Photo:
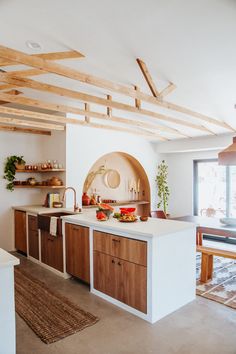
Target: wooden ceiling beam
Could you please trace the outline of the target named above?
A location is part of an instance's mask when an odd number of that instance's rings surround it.
[[[51,135],[51,131],[42,130],[26,128],[21,128],[14,126],[10,126],[0,125],[0,131],[7,131],[14,132],[35,134],[46,135],[50,136]]]
[[[5,58],[5,60],[8,60],[34,67],[42,71],[47,71],[48,73],[52,73],[83,82],[87,84],[117,92],[117,93],[132,97],[137,98],[143,101],[185,114],[189,115],[207,122],[223,127],[232,131],[236,130],[227,124],[218,120],[196,112],[184,107],[173,104],[162,100],[147,94],[137,91],[133,88],[128,87],[123,85],[114,83],[108,80],[102,79],[95,76],[83,73],[65,66],[63,66],[57,63],[52,63],[49,61],[39,57],[29,55],[22,52],[18,51],[2,46],[0,46],[0,57]]]
[[[65,127],[61,125],[51,124],[47,123],[35,122],[27,120],[5,117],[0,116],[0,123],[8,124],[13,125],[17,125],[31,127],[44,129],[53,130],[64,130]]]
[[[146,65],[141,59],[137,58],[136,60],[143,75],[145,79],[145,80],[149,87],[154,97],[158,97],[160,94],[157,89],[155,84],[149,71]]]
[[[113,116],[109,117],[105,114],[97,112],[83,110],[77,107],[47,102],[21,96],[22,97],[14,97],[7,95],[4,93],[0,93],[0,98],[12,103],[27,106],[32,109],[37,108],[58,112],[65,113],[69,113],[78,115],[91,117],[99,119],[107,120],[108,118],[112,121],[130,125],[158,130],[176,135],[182,136],[186,137],[186,135],[180,132],[176,129],[161,125],[157,123],[153,124],[152,123],[118,117]],[[49,115],[42,113],[44,114],[37,114],[37,119],[39,119],[39,115],[41,115],[43,119],[52,120],[52,118],[59,122],[66,123],[76,123],[71,121],[67,118],[56,116]],[[22,116],[27,114],[30,111],[24,111]],[[34,117],[36,112],[33,112]]]
[[[160,92],[160,97],[164,98],[162,97],[166,96],[176,89],[176,85],[170,82],[168,86]]]
[[[48,53],[34,54],[29,56],[40,58],[46,60],[53,60],[51,61],[60,60],[70,59],[79,58],[84,58],[84,55],[81,53],[77,51],[67,51],[63,52],[56,52]],[[9,61],[2,59],[0,61],[0,66],[9,66],[18,65],[13,61]]]
[[[135,99],[135,106],[137,109],[141,109],[141,100],[136,98]],[[134,86],[134,88],[136,91],[140,91],[139,87],[138,86]]]
[[[143,115],[144,116],[149,116],[156,119],[192,128],[198,130],[214,134],[214,133],[207,128],[201,125],[194,124],[189,122],[164,115],[159,113],[137,108],[130,105],[125,104],[115,101],[108,100],[103,98],[67,89],[53,85],[47,84],[29,79],[23,78],[19,78],[10,76],[6,73],[0,73],[0,81],[22,87],[26,87],[44,92],[48,92],[64,97],[69,97],[83,102],[96,104],[117,109],[119,110],[131,112]]]
[[[50,114],[46,114],[32,111],[7,107],[0,107],[0,113],[5,114],[9,114],[25,118],[25,117],[33,119],[47,121],[51,121],[57,123],[69,124],[84,125],[84,122],[79,120],[76,118],[67,118],[54,115]],[[134,121],[116,117],[110,117],[108,119],[117,123],[126,124],[130,125],[137,129],[141,129],[144,133],[148,131],[144,128],[148,128],[153,130],[148,133],[155,136],[163,138],[163,140],[167,140],[156,132],[152,131],[158,129],[158,125],[142,123],[138,124]],[[107,116],[100,113],[92,112],[89,109],[89,104],[85,104],[87,105],[84,111],[81,111],[80,114],[85,115],[85,122],[90,123],[90,115],[94,118],[101,119],[106,119],[109,117]],[[170,129],[170,132],[177,134],[174,130]],[[168,127],[167,130],[168,132]]]

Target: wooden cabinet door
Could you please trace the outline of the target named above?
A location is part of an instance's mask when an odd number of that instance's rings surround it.
[[[119,273],[120,271],[119,280],[120,281],[119,285],[121,296],[120,302],[121,301],[130,306],[144,313],[147,313],[147,268],[143,266],[135,264],[130,262],[120,260],[118,261]]]
[[[49,232],[41,230],[41,258],[42,262],[62,272],[63,270],[63,251],[62,236],[59,236],[55,237],[50,235]]]
[[[26,227],[26,212],[22,211],[15,210],[14,218],[15,224],[15,246],[16,250],[20,251],[26,254],[27,252],[27,246]]]
[[[28,237],[29,251],[29,255],[34,258],[38,260],[39,258],[39,240],[37,222],[37,217],[35,216],[29,215],[28,218]]]
[[[126,304],[144,313],[147,313],[147,268],[143,266],[139,265],[110,256],[98,251],[94,251],[94,288]]]
[[[82,280],[87,283],[90,283],[90,264],[89,241],[89,228],[77,225],[73,225],[66,222],[65,232],[66,246],[66,271],[70,274]]]
[[[119,283],[117,271],[119,270],[116,264],[116,259],[113,257],[100,252],[94,251],[94,259],[93,257],[94,265],[94,288],[114,298],[117,298],[118,288]]]

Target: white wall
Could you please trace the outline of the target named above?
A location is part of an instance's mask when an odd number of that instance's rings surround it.
[[[78,193],[78,200],[81,205],[81,199],[84,181],[90,169],[99,158],[104,155],[111,152],[124,152],[129,154],[136,158],[144,168],[148,176],[151,189],[151,198],[153,206],[156,208],[156,195],[155,180],[157,161],[157,155],[155,151],[155,147],[149,142],[143,139],[130,134],[126,134],[118,132],[114,132],[98,129],[93,129],[86,127],[71,125],[67,125],[66,153],[67,167],[67,173],[66,177],[67,181],[67,185],[75,187]],[[68,194],[67,202],[67,206],[71,206],[73,205],[71,197]]]
[[[215,158],[219,157],[217,153],[232,143],[232,138],[233,134],[226,134],[219,136],[204,137],[193,139],[188,139],[172,141],[156,145],[156,150],[158,155],[167,162],[169,171],[168,178],[168,182],[170,190],[170,195],[168,212],[174,217],[176,216],[191,215],[193,212],[193,160],[202,159]]]
[[[1,174],[3,177],[4,162],[6,158],[11,155],[23,155],[25,160],[29,163],[36,163],[43,162],[48,159],[59,159],[65,166],[65,133],[61,132],[53,133],[52,137],[48,136],[36,135],[8,132],[0,132],[0,156]],[[46,192],[45,190],[35,189],[16,189],[12,192],[6,190],[6,183],[7,181],[2,178],[0,180],[0,248],[2,248],[9,251],[14,249],[13,217],[12,206],[36,204],[42,204],[45,198]],[[31,175],[24,174],[20,179],[25,179]]]

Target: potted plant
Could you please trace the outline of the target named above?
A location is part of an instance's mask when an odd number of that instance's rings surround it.
[[[156,180],[158,188],[158,195],[159,201],[157,205],[158,209],[162,207],[162,208],[166,215],[167,213],[167,211],[168,201],[170,193],[168,185],[168,179],[167,181],[168,175],[168,166],[165,161],[166,160],[162,160],[162,161],[158,166],[158,172],[156,178]]]
[[[5,164],[4,171],[4,179],[5,179],[10,183],[7,183],[6,188],[11,191],[15,190],[14,189],[14,181],[15,177],[16,165],[24,165],[25,163],[23,156],[16,156],[15,155],[7,157]]]

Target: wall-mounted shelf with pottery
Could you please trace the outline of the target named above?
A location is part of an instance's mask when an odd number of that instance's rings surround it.
[[[14,185],[14,188],[33,188],[48,189],[63,189],[66,187],[64,186],[52,186],[48,185],[44,186],[40,185]]]
[[[42,169],[40,170],[38,169],[34,170],[36,169],[32,170],[34,169],[29,170],[25,169],[21,170],[20,169],[15,171],[17,172],[15,173],[39,173],[54,172],[64,172],[67,170],[63,169]]]

